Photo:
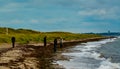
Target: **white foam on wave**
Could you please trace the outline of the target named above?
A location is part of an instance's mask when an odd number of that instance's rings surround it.
[[[115,41],[115,38],[111,39],[107,39],[96,42],[97,41],[93,42],[82,43],[86,45],[83,47],[86,47],[82,50],[86,49],[87,50],[92,50],[92,49],[101,47],[102,44],[106,44],[106,43]]]
[[[120,69],[120,65],[116,63],[111,63],[108,59],[103,57],[101,59],[100,56],[101,54],[97,52],[95,52],[95,49],[99,48],[99,46],[100,48],[102,44],[105,44],[109,42],[112,42],[116,39],[106,39],[101,41],[95,42],[93,42],[81,43],[85,46],[77,46],[74,48],[72,49],[75,50],[80,50],[80,52],[72,51],[74,52],[66,53],[62,53],[62,55],[70,56],[74,57],[69,61],[57,61],[58,64],[62,65],[67,69],[95,69],[97,68],[92,68],[92,64],[91,66],[89,66],[90,64],[83,62],[85,61],[80,61],[83,60],[85,59],[83,58],[89,58],[101,61],[100,66],[96,69]],[[80,60],[79,60],[80,62],[76,64],[77,63],[73,60],[77,60],[79,57]],[[82,66],[82,68],[80,67],[78,66]]]
[[[117,37],[120,38],[120,36]]]
[[[80,58],[89,58],[87,57],[92,58],[93,58],[97,60],[103,60],[105,58],[99,58],[100,54],[94,51],[92,52],[86,52],[76,53],[72,52],[74,53],[62,53],[62,55],[71,56],[71,57]]]
[[[95,52],[89,53],[91,52],[87,52],[87,54],[83,54],[91,58],[93,58],[97,60],[102,60],[102,62],[101,62],[99,67],[97,68],[100,69],[120,69],[120,63],[113,63],[111,62],[111,58],[103,58],[105,57],[101,58],[99,57],[101,54],[94,51]],[[101,44],[105,44],[109,42],[112,42],[116,40],[116,38],[112,38],[114,39],[107,39],[102,41],[96,42],[91,42],[93,43],[89,42],[86,44],[86,47],[90,49],[89,50],[91,49],[92,51],[92,47],[100,47]],[[95,44],[95,45],[94,46],[94,44]],[[87,48],[87,50],[88,50],[88,49]],[[84,51],[85,51],[85,50],[84,49]]]
[[[104,60],[106,61],[102,61],[101,64],[97,69],[120,69],[120,63],[111,63],[110,60]]]

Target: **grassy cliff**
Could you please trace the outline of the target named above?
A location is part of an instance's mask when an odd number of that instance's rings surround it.
[[[11,41],[11,37],[14,37],[12,36],[16,37],[17,44],[18,43],[24,44],[27,43],[42,43],[43,41],[43,39],[46,35],[47,37],[47,42],[53,42],[54,38],[58,38],[61,37],[65,40],[76,40],[81,39],[92,38],[97,37],[101,37],[103,36],[92,34],[79,34],[67,32],[41,32],[28,29],[16,29],[8,28],[8,34],[6,34],[6,28],[0,28],[0,43],[10,43]]]

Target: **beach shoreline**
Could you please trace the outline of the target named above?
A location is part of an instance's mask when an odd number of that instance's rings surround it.
[[[57,64],[53,65],[54,64],[52,64],[54,60],[63,59],[67,59],[66,57],[62,56],[60,56],[61,51],[58,55],[57,51],[55,54],[53,51],[53,43],[50,43],[46,46],[48,47],[40,46],[41,45],[36,46],[32,45],[18,46],[16,48],[12,48],[8,50],[1,52],[0,57],[0,67],[7,67],[9,69],[10,67],[14,67],[12,68],[17,67],[22,69],[25,68],[27,66],[28,68],[39,69],[45,69],[43,68],[50,69],[54,69],[52,68],[56,69],[60,69],[58,68],[62,69],[60,68],[63,67]],[[98,41],[104,39],[108,39],[109,37],[96,37],[98,38],[92,38],[81,40],[75,40],[67,41],[63,41],[63,48],[62,48],[63,50],[67,47],[73,46],[81,43],[92,41]],[[18,56],[21,58],[17,58],[19,57],[15,55],[16,53],[22,56]],[[9,55],[9,57],[7,58],[11,58],[13,59],[6,59],[6,56]],[[15,65],[14,66],[14,62],[16,62],[17,60],[17,64]],[[58,47],[58,51],[62,49]],[[7,53],[11,53],[9,54],[5,55],[3,55]],[[31,63],[25,62],[27,61],[31,62]],[[20,60],[18,59],[22,59],[22,61]],[[33,66],[31,65],[32,62]],[[56,66],[57,65],[57,68],[55,68]],[[17,51],[17,52],[14,51],[18,50]],[[110,37],[111,38],[112,38],[114,37]],[[25,57],[28,56],[30,57]],[[3,62],[4,59],[4,64]],[[57,58],[56,56],[57,54]],[[59,43],[58,44],[59,46]],[[15,56],[17,57],[14,57]],[[36,61],[37,60],[39,61]]]
[[[68,48],[69,48],[82,43],[90,42],[97,41],[105,39],[117,38],[115,37],[101,37],[103,38],[99,37],[101,38],[97,37],[99,38],[93,38],[81,40],[79,40],[73,41],[75,40],[70,41],[66,41],[62,44],[67,47],[63,47],[65,48],[61,50],[60,48],[60,51],[59,51],[55,54],[53,58],[55,59],[53,59],[54,61],[52,67],[55,69],[66,69],[61,65],[57,64],[56,61],[63,60],[67,60],[68,62],[71,57],[66,56],[62,55],[63,52],[67,52],[69,51],[65,49]]]

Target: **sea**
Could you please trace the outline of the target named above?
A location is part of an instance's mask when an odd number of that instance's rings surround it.
[[[60,65],[61,65],[66,69],[120,69],[120,37],[116,38],[108,39],[106,39],[98,41],[90,42],[79,44],[70,48],[66,49],[69,51],[66,52],[64,52],[61,54],[67,57],[70,57],[69,60],[59,60],[55,62]]]

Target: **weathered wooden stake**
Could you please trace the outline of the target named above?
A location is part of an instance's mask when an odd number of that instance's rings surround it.
[[[44,44],[45,48],[47,44],[47,39],[46,41],[47,37],[46,35],[44,38]]]
[[[57,39],[55,37],[54,42],[54,49],[53,47],[55,53],[57,50]]]
[[[13,37],[11,38],[12,44],[13,49],[15,46],[15,37]]]

